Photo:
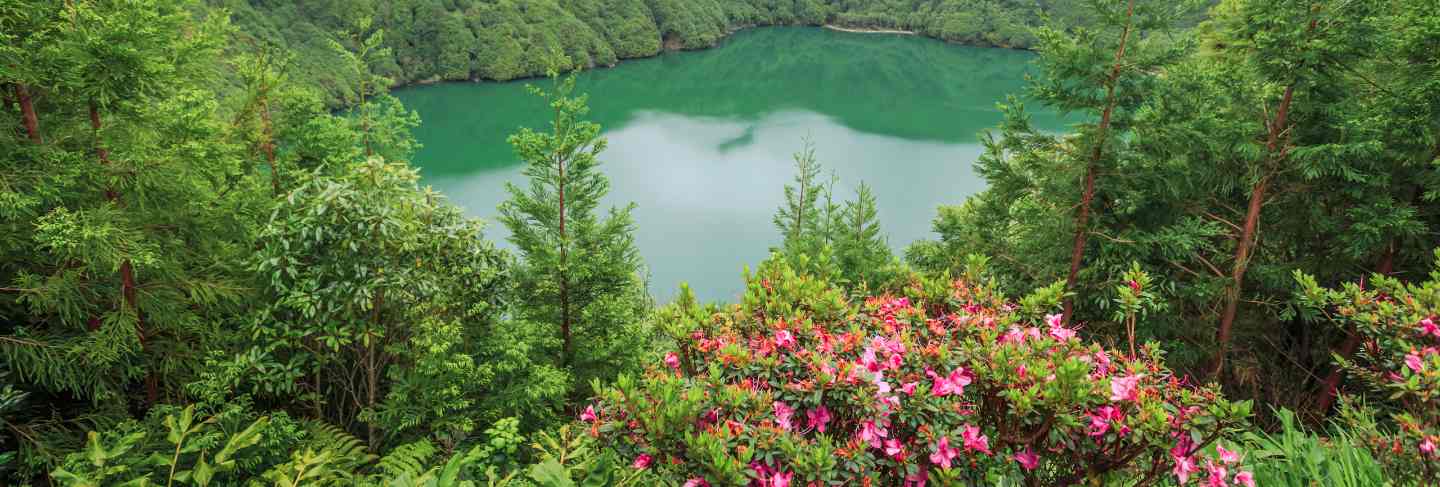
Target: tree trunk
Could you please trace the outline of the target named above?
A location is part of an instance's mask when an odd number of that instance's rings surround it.
[[[1237,314],[1239,300],[1242,290],[1245,275],[1248,270],[1248,265],[1269,183],[1269,175],[1263,177],[1253,188],[1241,237],[1237,247],[1231,274],[1231,282],[1225,293],[1225,305],[1217,332],[1217,342],[1219,348],[1213,361],[1213,374],[1218,374],[1223,368],[1223,364],[1232,336],[1233,324]]]
[[[24,127],[31,142],[35,144],[43,144],[43,138],[39,130],[38,117],[33,105],[33,101],[26,85],[17,82],[14,87],[17,102],[20,108]]]
[[[271,116],[268,107],[268,100],[262,98],[260,102],[260,112],[262,128],[262,138],[261,149],[264,154],[270,170],[272,189],[272,193],[277,196],[281,194],[280,176],[276,162],[275,147],[273,139]]]
[[[557,166],[559,176],[557,179],[559,219],[558,223],[560,239],[560,281],[559,285],[561,313],[562,356],[562,365],[567,366],[572,365],[573,353],[571,318],[569,298],[568,243],[566,228],[566,161],[561,157],[557,155],[555,162]]]
[[[121,292],[124,303],[135,315],[136,325],[136,335],[140,345],[142,353],[147,350],[144,316],[138,305],[137,286],[132,261],[127,258],[122,260],[119,270],[121,281]],[[110,162],[108,152],[100,138],[100,132],[103,126],[98,104],[92,100],[88,107],[97,158],[102,166],[108,166]],[[158,379],[153,369],[147,371],[146,382],[146,391],[147,401],[152,404],[159,401],[158,386]],[[107,200],[116,205],[120,204],[120,194],[107,184],[105,192]]]
[[[1316,402],[1316,411],[1322,415],[1329,411],[1337,395],[1338,387],[1341,383],[1343,370],[1336,366],[1326,377],[1323,381],[1321,391]],[[1346,338],[1338,348],[1332,353],[1346,358],[1350,357],[1358,347],[1363,338],[1356,329],[1351,328],[1347,330]],[[1396,250],[1396,243],[1392,241],[1383,254],[1376,268],[1376,274],[1387,275],[1393,273]]]
[[[1134,10],[1134,0],[1130,0],[1127,7],[1126,20],[1106,84],[1105,104],[1097,131],[1095,144],[1087,167],[1081,204],[1078,209],[1075,222],[1076,226],[1069,270],[1064,290],[1068,293],[1074,290],[1083,259],[1088,233],[1089,218],[1095,190],[1097,174],[1103,154],[1103,147],[1108,137],[1111,120],[1116,103],[1115,96],[1115,85],[1120,75],[1129,37],[1131,33]],[[1073,314],[1073,297],[1067,295],[1063,301],[1062,321],[1068,324]]]
[[[1238,305],[1256,236],[1262,210],[1272,174],[1265,173],[1253,186],[1245,220],[1234,258],[1230,283],[1225,295],[1225,304],[1216,335],[1218,348],[1213,361],[1212,375],[1217,375],[1222,371],[1233,333],[1233,326],[1238,310]],[[1266,145],[1268,156],[1266,172],[1278,167],[1288,155],[1287,138],[1288,128],[1288,114],[1293,100],[1294,88],[1293,82],[1286,90],[1272,120],[1267,121],[1267,140]]]

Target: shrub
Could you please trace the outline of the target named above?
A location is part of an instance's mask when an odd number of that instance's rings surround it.
[[[1297,272],[1296,278],[1302,288],[1299,298],[1314,318],[1323,319],[1361,338],[1360,350],[1353,357],[1335,356],[1337,363],[1364,387],[1379,394],[1371,398],[1370,407],[1344,408],[1340,416],[1386,466],[1389,473],[1398,483],[1417,481],[1425,485],[1440,484],[1440,406],[1440,266],[1422,283],[1407,283],[1381,275],[1374,276],[1369,286],[1351,283],[1339,289],[1326,289],[1319,286],[1313,277]],[[1369,416],[1377,412],[1389,419],[1379,424]]]
[[[1250,473],[1240,471],[1239,454],[1217,447],[1243,425],[1251,404],[1226,401],[1214,387],[1199,387],[1165,369],[1158,348],[1148,344],[1134,358],[1082,340],[1055,315],[1042,318],[1037,310],[1054,307],[1055,299],[1026,298],[1022,307],[995,293],[993,283],[972,277],[951,283],[914,281],[903,295],[847,300],[838,288],[795,271],[777,255],[750,277],[742,305],[701,310],[685,299],[660,316],[677,321],[660,326],[676,337],[677,348],[641,377],[622,377],[581,415],[596,436],[642,468],[695,485],[846,485],[1063,484],[1119,478],[1158,480],[1170,476],[1182,484],[1213,476],[1226,483],[1249,484]]]

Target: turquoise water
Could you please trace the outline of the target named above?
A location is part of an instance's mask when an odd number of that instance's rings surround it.
[[[984,187],[970,167],[981,149],[976,135],[1001,121],[994,104],[1022,91],[1030,52],[964,47],[912,36],[844,33],[814,28],[765,28],[740,32],[715,49],[667,54],[580,74],[577,89],[590,95],[591,118],[602,125],[610,146],[600,159],[612,185],[610,204],[636,203],[637,244],[647,264],[652,292],[663,301],[673,296],[680,281],[688,281],[702,300],[732,300],[741,292],[741,267],[758,263],[781,240],[771,220],[793,175],[792,154],[813,141],[819,160],[838,177],[837,196],[848,198],[858,182],[865,181],[877,195],[882,226],[896,252],[915,240],[928,237],[937,205],[959,203]],[[521,182],[521,165],[504,139],[520,127],[545,128],[544,103],[523,89],[530,81],[505,83],[452,83],[400,89],[395,94],[424,120],[415,133],[424,147],[415,158],[425,180],[475,216],[495,223],[496,207],[505,197],[504,182]],[[1051,113],[1036,113],[1033,120],[1038,127],[1059,129],[1063,124]],[[489,226],[489,236],[501,241],[509,235],[499,223]]]

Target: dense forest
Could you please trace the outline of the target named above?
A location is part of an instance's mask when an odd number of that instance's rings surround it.
[[[282,46],[298,57],[292,75],[341,99],[355,84],[354,74],[327,69],[341,62],[326,40],[333,32],[350,30],[357,15],[369,18],[385,33],[381,45],[388,51],[371,59],[368,67],[398,84],[452,80],[507,80],[545,75],[551,52],[562,52],[576,69],[612,65],[623,59],[653,56],[665,50],[711,48],[738,28],[773,25],[832,25],[865,29],[897,29],[964,44],[1025,48],[1035,45],[1031,28],[1041,25],[1043,17],[1078,24],[1086,10],[1072,7],[1074,0],[1037,1],[995,0],[433,0],[365,1],[336,0],[295,2],[276,0],[206,0],[211,6],[228,9],[244,37]]]
[[[1116,485],[1436,485],[1440,480],[1440,79],[1440,3],[1435,0],[1012,1],[438,0],[428,1],[8,0],[0,9],[0,485],[374,485],[393,486],[754,485]],[[781,245],[741,274],[746,288],[734,303],[698,303],[684,286],[670,304],[653,302],[634,240],[633,206],[606,207],[605,141],[568,71],[677,48],[705,48],[740,26],[823,24],[908,29],[949,41],[1035,49],[1036,73],[1025,92],[999,101],[1005,122],[980,136],[986,150],[974,164],[989,188],[934,217],[936,238],[891,254],[869,189],[837,196],[814,147],[801,149],[774,222]],[[486,226],[420,183],[411,159],[419,117],[386,92],[398,83],[539,75],[533,106],[550,120],[509,137],[525,176],[498,208],[512,248],[498,248]],[[1032,128],[1025,103],[1067,113],[1076,124],[1061,134]]]

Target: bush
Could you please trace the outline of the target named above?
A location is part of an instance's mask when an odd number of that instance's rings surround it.
[[[1211,476],[1248,485],[1250,474],[1236,465],[1239,455],[1218,446],[1243,426],[1251,404],[1227,401],[1212,387],[1197,387],[1166,369],[1154,344],[1132,357],[1081,340],[1053,314],[1042,319],[1040,310],[1055,307],[1054,299],[1025,299],[1022,307],[995,293],[993,283],[971,277],[950,283],[915,281],[902,296],[875,296],[853,303],[832,285],[794,271],[783,258],[775,256],[750,277],[742,306],[661,312],[673,322],[660,326],[677,337],[675,350],[640,378],[622,377],[581,415],[596,436],[633,461],[633,466],[697,485],[820,483],[834,485],[1065,484],[1119,478],[1158,480],[1171,475],[1182,484]]]

